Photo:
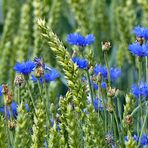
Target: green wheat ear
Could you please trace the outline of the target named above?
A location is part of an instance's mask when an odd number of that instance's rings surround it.
[[[5,122],[3,117],[1,115],[0,118],[0,147],[3,148],[7,148],[8,147],[7,143],[8,145],[7,140],[8,140],[7,137],[8,136],[6,131],[6,127],[4,122]]]
[[[21,103],[18,107],[18,115],[16,124],[15,137],[14,144],[15,148],[21,148],[23,146],[25,148],[31,147],[30,146],[31,138],[31,132],[30,130],[31,126],[30,128],[31,123],[30,122],[30,118],[29,113],[27,113],[24,103]]]
[[[30,22],[31,18],[31,4],[28,2],[27,2],[24,4],[23,5],[21,9],[21,14],[19,27],[18,32],[18,37],[17,52],[16,50],[17,54],[17,60],[19,61],[23,61],[27,60],[28,56],[31,38],[31,28],[30,30],[31,20]]]
[[[81,82],[81,75],[80,71],[77,67],[72,61],[70,56],[68,52],[63,45],[63,44],[58,38],[52,31],[52,30],[48,28],[45,24],[45,21],[41,20],[38,21],[38,26],[44,39],[47,41],[50,47],[50,48],[54,53],[56,55],[57,61],[61,69],[64,73],[67,80],[68,85],[71,93],[72,93],[73,99],[72,99],[76,107],[77,111],[79,111],[85,107],[86,100],[85,87]]]
[[[84,120],[85,120],[85,124],[83,125],[84,137],[84,146],[87,147],[95,147],[99,146],[101,147],[105,146],[105,136],[103,130],[104,130],[103,128],[103,124],[102,120],[98,119],[98,115],[95,111],[93,106],[91,105],[89,105],[87,106],[89,114],[87,114]]]
[[[32,141],[31,148],[39,148],[44,147],[44,144],[46,136],[46,117],[45,106],[43,102],[42,103],[40,99],[37,104],[37,108],[34,115],[34,121],[33,130]]]

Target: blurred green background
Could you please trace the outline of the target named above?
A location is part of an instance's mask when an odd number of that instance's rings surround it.
[[[136,79],[136,61],[129,52],[127,47],[129,43],[135,41],[135,37],[132,33],[132,29],[137,25],[141,25],[148,28],[148,0],[0,0],[0,31],[1,35],[0,42],[0,83],[13,83],[15,73],[13,69],[14,64],[18,61],[20,62],[29,59],[33,59],[34,56],[43,57],[44,61],[53,67],[57,67],[55,56],[50,50],[46,42],[41,39],[39,30],[37,26],[37,19],[42,18],[46,20],[48,26],[58,35],[60,39],[64,44],[71,54],[74,47],[70,47],[66,42],[66,38],[67,34],[74,32],[78,32],[85,36],[86,34],[93,33],[96,38],[96,42],[92,47],[88,47],[85,52],[86,57],[90,59],[94,56],[93,64],[98,63],[104,64],[103,57],[101,50],[101,42],[107,40],[111,42],[112,47],[110,51],[110,58],[109,56],[111,66],[117,66],[122,69],[123,73],[119,87],[125,90],[127,90]]]

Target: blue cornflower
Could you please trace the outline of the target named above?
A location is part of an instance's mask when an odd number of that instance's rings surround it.
[[[12,114],[14,118],[17,118],[18,113],[17,112],[18,104],[16,102],[12,102],[11,104]],[[6,108],[7,116],[10,120],[10,109],[7,105]],[[5,107],[4,106],[0,108],[0,112],[3,113],[5,112]],[[30,109],[27,103],[26,105],[25,103],[25,107],[28,112]]]
[[[141,82],[139,86],[137,85],[133,85],[132,88],[132,92],[134,96],[138,99],[140,96],[144,97],[148,97],[148,84],[143,82]]]
[[[135,142],[138,142],[139,141],[139,137],[138,136],[134,134],[133,137],[132,137]],[[128,136],[125,136],[124,139],[126,141],[128,141]]]
[[[40,67],[40,66],[44,68],[46,70],[51,70],[51,68],[50,68],[44,63],[42,58],[35,57],[34,60],[34,64],[35,62],[36,67]]]
[[[102,82],[101,85],[101,87],[105,89],[107,86],[106,82]]]
[[[107,69],[104,65],[104,67],[100,65],[96,65],[94,69],[94,73],[96,77],[99,73],[102,75],[103,79],[107,79],[108,73],[107,74]],[[122,70],[111,67],[110,70],[110,78],[112,81],[117,79],[117,78],[121,76],[121,71]]]
[[[139,98],[140,92],[138,85],[133,85],[132,87],[132,91],[133,95],[137,98]]]
[[[95,99],[94,99],[93,103],[95,111],[97,112],[99,108],[101,111],[104,109],[102,102],[102,100],[97,98]]]
[[[25,61],[27,62],[18,63],[20,62],[16,63],[16,66],[15,64],[14,69],[15,71],[24,75],[27,75],[32,72],[35,67],[35,63],[31,61]]]
[[[0,86],[0,96],[4,95],[3,94],[2,92],[3,88],[4,87]]]
[[[31,75],[31,79],[34,83],[38,83],[38,78],[37,78],[33,75]],[[40,77],[39,80],[42,85],[44,82],[44,81],[43,77]]]
[[[50,119],[51,125],[51,127],[53,127],[55,122],[53,118]],[[61,125],[57,124],[57,130],[60,131],[61,129],[60,130],[60,126]]]
[[[73,57],[72,60],[73,62],[77,64],[77,66],[81,69],[86,69],[88,66],[88,61],[85,59],[81,59],[77,57]]]
[[[145,44],[144,44],[141,46],[139,42],[135,42],[137,43],[130,44],[128,47],[129,51],[134,55],[136,56],[143,57],[148,56],[148,42]]]
[[[67,41],[69,44],[79,46],[84,47],[88,45],[92,45],[90,44],[93,43],[95,40],[95,38],[93,34],[89,34],[85,37],[77,33],[71,33],[73,34],[69,34],[67,37]]]
[[[146,39],[147,41],[148,37],[148,28],[144,28],[139,26],[136,26],[133,30],[133,32],[137,37]]]
[[[105,66],[104,67],[100,65],[97,64],[94,69],[94,73],[96,77],[99,73],[100,73],[104,79],[107,79],[107,70]]]
[[[47,83],[51,81],[53,81],[61,76],[59,74],[55,69],[50,69],[50,72],[44,74],[44,78]]]
[[[94,89],[97,90],[98,90],[98,85],[97,84],[92,82],[94,84],[92,84]]]
[[[148,135],[144,134],[143,134],[140,141],[140,144],[144,146],[144,145],[148,145]]]
[[[121,70],[116,68],[111,67],[110,70],[110,78],[111,80],[115,80],[119,77],[121,76]]]

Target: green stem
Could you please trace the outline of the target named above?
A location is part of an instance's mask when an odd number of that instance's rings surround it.
[[[133,111],[130,115],[132,116],[140,109],[140,105],[139,104]],[[148,103],[148,101],[144,102],[141,104],[141,106],[145,105],[145,103]]]
[[[110,70],[108,61],[108,57],[107,52],[104,52],[104,57],[105,63],[107,70],[108,75],[107,73],[108,79],[108,86],[110,86]]]
[[[18,103],[19,105],[21,101],[20,100],[20,87],[18,85],[18,97],[17,95],[18,99]]]
[[[145,63],[146,67],[146,81],[148,84],[148,57],[145,58],[146,62],[145,60],[146,65]]]
[[[144,129],[144,128],[146,124],[148,113],[148,106],[146,106],[147,110],[146,108],[146,113],[142,127],[139,140],[138,144],[138,148],[140,145],[141,139]]]
[[[33,105],[34,109],[35,111],[36,109],[34,99],[32,95],[28,81],[28,79],[26,82],[28,91]]]
[[[121,139],[121,135],[120,131],[119,124],[115,110],[113,110],[113,112],[116,123],[119,136],[119,139]]]
[[[37,82],[40,95],[42,101],[43,101],[42,92],[40,81],[39,78]]]
[[[122,115],[121,117],[122,114],[121,109],[121,105],[120,100],[121,99],[117,98],[118,109],[118,113],[120,121],[121,123],[122,121]]]
[[[139,95],[139,99],[140,111],[138,114],[138,121],[140,122],[137,122],[137,135],[139,133],[140,129],[140,123],[143,112],[142,114],[142,105],[141,98]],[[142,78],[142,58],[139,57],[138,61],[139,59],[139,67],[138,68],[139,72],[139,76],[138,81],[140,87],[140,82]]]
[[[107,131],[107,113],[106,109],[105,100],[104,96],[102,94],[101,83],[100,82],[98,83],[99,89],[99,95],[102,100],[104,109],[104,119],[105,127],[105,131]]]
[[[93,91],[92,90],[90,77],[89,72],[90,71],[86,70],[87,78],[89,87],[91,100],[91,101],[93,105]]]
[[[9,131],[8,127],[8,123],[7,112],[6,105],[4,106],[5,110],[5,119],[6,129],[8,137],[8,142],[10,148],[11,146],[11,140]]]

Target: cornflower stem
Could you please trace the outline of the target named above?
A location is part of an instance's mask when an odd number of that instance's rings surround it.
[[[121,107],[120,98],[117,97],[117,103],[118,109],[118,113],[120,121],[121,122],[122,122],[122,118],[121,113],[122,115],[121,111]]]
[[[46,97],[45,102],[46,100],[45,105],[47,117],[47,126],[49,126],[50,117],[49,114],[49,109],[48,111],[49,105],[49,101],[48,97],[49,99],[48,90],[48,86],[45,82],[44,87],[44,88],[46,92],[44,93],[46,93]]]
[[[121,140],[121,136],[120,132],[119,123],[117,117],[117,115],[114,109],[113,112],[116,123],[119,136],[120,141]]]
[[[31,92],[28,80],[26,80],[26,83],[29,94],[34,108],[34,110],[36,110],[35,105],[34,99]]]
[[[98,87],[99,91],[99,95],[101,99],[102,97],[102,100],[104,108],[104,119],[105,127],[105,131],[107,131],[107,114],[106,110],[105,99],[103,95],[102,95],[101,82],[98,83],[99,89]],[[99,108],[99,107],[98,106],[98,108]]]
[[[17,96],[18,100],[18,104],[20,104],[21,100],[20,102],[20,87],[18,85],[18,95]]]
[[[37,82],[40,95],[42,101],[43,101],[42,92],[41,83],[40,85],[40,81],[39,78]]]
[[[90,75],[88,70],[87,68],[86,73],[88,82],[90,93],[91,101],[93,105],[93,93],[91,85]]]
[[[106,51],[105,50],[104,54],[105,66],[106,64],[107,71],[108,75],[107,73],[108,79],[108,85],[110,88],[110,70],[108,60],[108,55]]]
[[[137,122],[137,133],[141,132],[138,130],[140,130],[140,121],[141,121],[140,117],[142,117],[142,105],[141,98],[139,95],[139,102],[140,108],[140,112],[138,116],[138,120],[139,122]],[[138,80],[139,85],[140,87],[140,83],[142,76],[142,59],[140,56],[138,60],[139,60],[139,64],[138,71],[139,69],[139,74],[138,77],[139,75]]]
[[[133,111],[130,115],[132,116],[140,109],[140,105],[139,104]],[[141,104],[141,106],[145,105],[145,103],[148,103],[148,101],[144,102]]]
[[[146,69],[146,81],[148,84],[148,57],[145,57],[145,61]]]
[[[5,119],[6,129],[8,136],[8,143],[11,148],[11,143],[10,132],[8,128],[8,124],[7,111],[6,105],[4,106],[5,110]]]
[[[140,146],[141,138],[144,131],[144,128],[146,124],[148,113],[148,105],[146,106],[147,110],[146,108],[146,113],[143,124],[142,123],[142,128],[140,134],[138,145],[138,148]]]

